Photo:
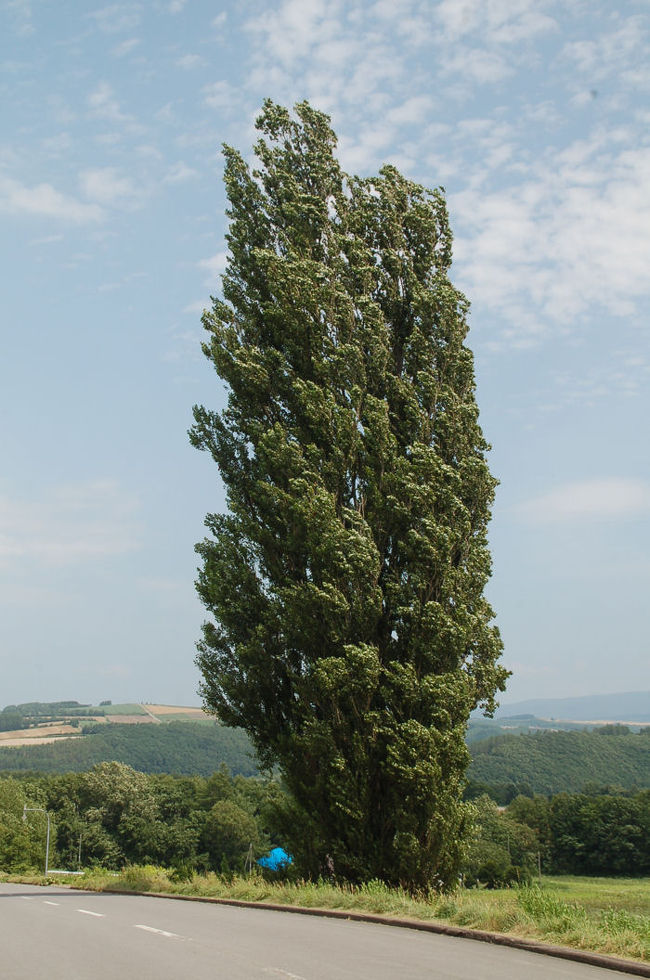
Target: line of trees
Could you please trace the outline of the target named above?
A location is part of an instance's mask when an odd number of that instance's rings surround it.
[[[231,775],[225,766],[207,778],[140,773],[122,763],[103,763],[84,773],[7,776],[0,778],[0,870],[16,872],[44,865],[45,816],[31,812],[26,823],[22,819],[24,805],[44,808],[52,819],[51,865],[75,870],[78,864],[118,869],[126,865],[152,863],[174,869],[174,873],[189,876],[193,871],[240,872],[251,843],[256,857],[287,841],[283,829],[291,802],[277,781]],[[498,886],[531,880],[538,872],[596,875],[642,876],[650,874],[650,790],[629,794],[604,790],[600,792],[515,798],[505,809],[485,795],[471,802],[471,828],[460,869],[466,885]]]
[[[485,794],[474,801],[475,821],[465,865],[466,882],[470,884],[478,882],[494,886],[529,880],[537,873],[619,876],[641,876],[650,874],[650,790],[633,793],[615,793],[604,789],[600,792],[571,794],[561,793],[549,798],[541,796],[519,796],[506,807],[500,807]]]
[[[0,779],[0,871],[17,872],[43,865],[46,817],[41,813],[30,813],[28,822],[22,820],[24,805],[49,811],[52,825],[50,866],[73,870],[79,867],[99,866],[116,870],[126,865],[153,863],[183,872],[240,870],[251,843],[256,856],[266,852],[275,840],[275,815],[279,812],[283,794],[275,781],[232,776],[225,766],[208,778],[141,773],[120,762],[104,762],[83,773],[13,776]]]

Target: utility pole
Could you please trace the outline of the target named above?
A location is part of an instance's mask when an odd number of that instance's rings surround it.
[[[27,812],[42,812],[46,814],[47,820],[46,852],[45,857],[45,877],[48,873],[49,861],[50,831],[50,815],[48,811],[43,808],[30,808],[24,804],[22,819],[25,823],[27,820]]]

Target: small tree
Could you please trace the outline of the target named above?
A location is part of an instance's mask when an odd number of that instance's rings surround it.
[[[468,758],[464,737],[468,714],[479,703],[490,710],[507,674],[497,663],[502,646],[483,592],[491,570],[486,531],[495,484],[484,459],[488,447],[479,428],[471,353],[465,345],[467,302],[448,280],[452,239],[443,196],[408,181],[390,166],[369,180],[345,175],[334,157],[335,139],[327,117],[302,102],[295,114],[267,101],[257,124],[264,137],[254,147],[261,166],[252,172],[238,152],[225,146],[230,254],[222,294],[202,321],[211,338],[203,349],[228,387],[228,407],[220,412],[195,407],[191,442],[214,456],[226,488],[229,512],[205,518],[211,536],[196,547],[203,561],[196,588],[212,617],[204,626],[198,656],[205,704],[227,723],[246,728],[266,765],[278,764],[295,801],[292,847],[304,870],[317,874],[327,858],[338,873],[356,881],[374,877],[415,887],[454,882],[467,814],[461,795]]]

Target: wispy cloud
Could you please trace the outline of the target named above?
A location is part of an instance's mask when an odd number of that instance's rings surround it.
[[[207,307],[208,305],[204,300],[198,300],[190,303],[185,306],[182,311],[185,314],[196,316],[200,316]]]
[[[110,34],[133,30],[140,23],[140,4],[113,4],[90,12],[85,15],[102,32]]]
[[[114,94],[113,90],[109,83],[102,81],[94,91],[89,94],[86,101],[91,114],[97,118],[104,119],[116,123],[124,123],[130,121],[132,117],[122,112],[120,105]]]
[[[206,285],[214,286],[215,280],[225,270],[228,257],[228,253],[224,251],[220,251],[210,257],[202,260],[198,263],[198,267],[203,270],[207,271],[208,277],[206,281]]]
[[[190,180],[198,176],[198,171],[190,167],[182,161],[172,165],[163,179],[163,183],[170,183],[174,184]]]
[[[442,29],[445,42],[454,42],[472,35],[480,35],[487,44],[517,44],[558,28],[554,18],[545,12],[557,5],[555,0],[443,0],[435,7],[435,18]]]
[[[36,247],[48,244],[52,244],[60,242],[64,240],[64,236],[61,234],[53,234],[30,240],[27,244],[31,247]]]
[[[142,204],[146,193],[143,189],[136,186],[131,178],[121,175],[116,169],[108,167],[83,171],[79,177],[82,190],[87,198],[105,207],[134,207]]]
[[[620,146],[615,132],[572,143],[564,151],[525,168],[522,176],[514,175],[509,187],[491,191],[479,183],[451,196],[452,218],[460,223],[456,246],[464,287],[508,321],[503,335],[518,342],[543,331],[551,324],[572,325],[593,306],[619,317],[634,314],[638,300],[648,295],[648,263],[650,259],[650,147]],[[531,318],[530,309],[539,311]]]
[[[573,68],[587,77],[590,83],[601,82],[604,78],[615,74],[619,80],[625,81],[628,73],[638,59],[647,60],[648,28],[646,19],[640,16],[632,16],[625,19],[617,29],[610,29],[593,39],[572,41],[565,44],[562,53],[563,58],[570,62]]]
[[[206,62],[205,58],[197,54],[187,53],[175,61],[175,66],[185,70],[192,70],[204,66]]]
[[[442,60],[443,69],[447,74],[458,75],[462,77],[464,84],[468,81],[482,85],[501,81],[513,73],[514,68],[500,52],[460,45],[454,45],[453,54],[445,54]]]
[[[41,183],[30,187],[6,176],[0,176],[0,210],[8,213],[40,216],[60,219],[75,223],[99,222],[105,215],[104,209],[97,204],[80,201],[59,191],[48,183]]]
[[[606,361],[599,360],[596,364],[582,363],[580,371],[559,371],[554,378],[554,388],[546,404],[541,403],[542,410],[550,414],[565,411],[567,406],[577,404],[593,407],[604,400],[614,400],[619,402],[621,398],[636,398],[647,392],[650,381],[650,357],[640,351],[647,346],[639,339],[638,351],[633,348],[611,350]]]
[[[119,58],[124,57],[130,53],[141,44],[139,38],[129,38],[119,44],[112,49],[112,53],[114,56]]]
[[[111,480],[99,480],[80,484],[55,487],[32,499],[0,497],[0,562],[27,560],[34,560],[49,565],[61,565],[123,554],[139,548],[138,504],[136,499]]]
[[[17,34],[25,36],[34,33],[34,28],[32,18],[32,8],[30,0],[5,0],[5,8],[9,13],[15,30]]]
[[[582,521],[622,520],[639,518],[650,514],[650,484],[642,480],[621,478],[604,478],[571,483],[558,487],[546,494],[528,501],[519,507],[520,516],[533,523],[555,523]]]
[[[233,85],[227,81],[222,80],[206,86],[202,89],[204,103],[211,108],[224,110],[239,105],[241,101],[241,95]]]
[[[340,26],[344,20],[341,15],[342,5],[341,0],[285,0],[274,9],[267,9],[247,22],[246,27],[248,31],[260,38],[270,60],[278,62],[286,68],[303,58],[316,46],[328,42],[333,42],[340,34]]]

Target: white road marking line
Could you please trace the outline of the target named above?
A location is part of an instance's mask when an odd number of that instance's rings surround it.
[[[58,906],[61,904],[56,902],[45,900],[44,899],[44,904],[46,904],[52,906]]]
[[[76,911],[80,913],[85,914],[96,917],[104,917],[106,916],[102,913],[98,913],[96,912],[83,909],[77,909]]]
[[[19,896],[24,900],[29,901],[33,900],[35,896],[28,896],[22,895],[24,896]]]
[[[264,968],[262,972],[273,974],[280,977],[289,978],[289,980],[305,980],[305,978],[300,975],[297,975],[286,971],[279,968],[274,968]]]
[[[153,927],[147,925],[139,924],[134,924],[134,928],[136,928],[153,933],[161,935],[165,937],[174,938],[182,938],[177,934]]]

